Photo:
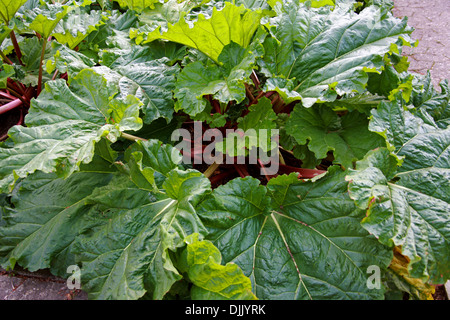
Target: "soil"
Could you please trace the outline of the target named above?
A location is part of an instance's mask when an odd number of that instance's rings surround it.
[[[14,109],[9,111],[1,115],[0,116],[0,141],[6,140],[7,136],[8,130],[13,126],[20,123],[21,121],[22,114],[21,108],[16,108]]]
[[[448,296],[444,285],[436,285],[435,288],[435,292],[433,295],[434,300],[448,300]]]

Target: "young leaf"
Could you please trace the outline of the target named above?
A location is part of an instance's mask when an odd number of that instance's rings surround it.
[[[191,116],[195,116],[205,110],[207,103],[202,97],[209,95],[223,103],[227,103],[231,101],[241,102],[246,98],[244,82],[250,82],[249,78],[252,72],[255,62],[257,56],[261,55],[257,44],[251,50],[243,48],[237,43],[232,42],[225,46],[219,56],[218,61],[223,66],[219,68],[214,64],[210,64],[206,65],[199,61],[189,64],[183,69],[178,77],[174,96],[177,100],[176,106],[176,110],[183,110]]]
[[[250,279],[245,277],[241,269],[235,264],[229,263],[224,266],[221,263],[222,259],[220,251],[209,241],[199,239],[199,234],[193,234],[184,239],[188,246],[182,251],[179,266],[182,272],[186,272],[189,279],[194,285],[191,291],[191,298],[195,300],[215,299],[238,300],[255,300],[256,298],[251,291],[252,287]]]
[[[162,188],[162,184],[166,179],[169,173],[174,169],[179,168],[179,164],[182,159],[181,155],[177,149],[169,145],[161,145],[161,142],[157,140],[151,140],[147,141],[138,141],[126,150],[124,158],[128,165],[130,170],[130,178],[139,188],[151,191],[156,191]]]
[[[155,4],[156,4],[162,1],[160,0],[114,0],[112,1],[118,2],[121,7],[124,8],[128,8],[137,12],[141,12],[145,9],[149,7],[154,9]]]
[[[118,87],[120,91],[119,94],[123,98],[129,95],[133,95],[140,99],[143,104],[142,109],[145,114],[143,119],[145,123],[150,123],[155,120],[162,117],[168,122],[171,120],[174,112],[173,105],[172,91],[175,86],[175,78],[179,71],[179,67],[176,65],[170,68],[166,63],[168,58],[160,58],[162,59],[139,62],[131,62],[123,65],[112,64],[112,68],[107,68],[103,66],[95,67],[94,70],[99,73],[104,75],[108,82]]]
[[[25,14],[26,19],[30,21],[29,28],[41,35],[45,39],[49,38],[58,24],[68,13],[72,8],[72,7],[66,5],[62,5],[58,3],[52,4],[43,3],[40,7],[35,8],[31,10],[27,10]]]
[[[91,11],[89,14],[80,12],[71,14],[64,17],[61,21],[55,28],[53,35],[58,41],[60,43],[66,45],[70,48],[73,49],[82,41],[92,32],[98,29],[98,27],[105,23],[102,21],[103,15],[98,11]]]

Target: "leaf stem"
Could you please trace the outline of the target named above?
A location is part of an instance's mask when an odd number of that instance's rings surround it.
[[[214,162],[213,164],[209,166],[205,172],[203,173],[205,177],[210,178],[215,171],[216,171],[219,166],[220,165]]]
[[[254,70],[252,70],[252,73],[250,77],[255,85],[256,89],[259,90],[260,90],[260,84],[261,84]]]
[[[0,106],[0,115],[5,113],[18,107],[22,105],[23,104],[21,100],[20,99],[16,99],[2,106]]]
[[[13,64],[11,60],[6,56],[2,50],[0,50],[0,56],[1,56],[3,61],[8,64],[12,65]]]
[[[15,35],[14,31],[13,29],[10,33],[10,37],[16,54],[17,58],[19,62],[22,66],[24,65],[21,59],[22,57],[22,53],[19,45],[18,44],[17,39]]]
[[[255,98],[251,92],[249,87],[246,83],[245,86],[247,96],[251,102],[255,100]]]
[[[128,134],[124,132],[122,132],[121,135],[121,137],[127,140],[134,141],[147,141],[149,140],[140,137],[134,136],[130,134]]]
[[[39,69],[38,84],[37,91],[37,95],[41,94],[42,88],[43,68],[43,62],[47,45],[47,39],[43,38],[43,44],[41,54]]]

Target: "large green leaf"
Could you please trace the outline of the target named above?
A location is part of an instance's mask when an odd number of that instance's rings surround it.
[[[238,7],[230,3],[226,3],[224,8],[219,11],[215,6],[211,17],[207,18],[202,14],[198,14],[198,20],[194,22],[186,21],[185,14],[182,14],[179,21],[175,25],[169,25],[167,32],[160,33],[160,26],[155,32],[151,32],[143,43],[151,42],[157,39],[164,39],[186,45],[195,48],[199,50],[215,61],[217,61],[222,49],[228,44],[234,42],[245,48],[249,45],[253,35],[259,26],[259,22],[262,16],[261,12],[249,10],[242,6]]]
[[[411,259],[410,270],[411,276],[436,283],[442,283],[450,277],[450,188],[450,164],[449,159],[450,129],[441,129],[431,122],[426,123],[419,117],[406,110],[401,102],[394,101],[389,103],[382,103],[378,109],[373,112],[370,129],[386,137],[395,156],[402,159],[403,163],[397,170],[397,159],[389,155],[388,149],[380,149],[369,153],[364,160],[357,163],[357,170],[350,173],[347,179],[351,181],[349,190],[351,195],[361,209],[368,209],[367,217],[363,221],[363,226],[370,232],[377,236],[381,242],[390,245],[401,246],[402,254]]]
[[[388,248],[381,245],[361,227],[360,221],[364,215],[363,211],[357,208],[348,196],[345,175],[338,167],[333,167],[325,177],[315,182],[304,182],[298,181],[297,175],[283,176],[270,180],[267,188],[260,185],[258,180],[252,178],[236,179],[214,190],[212,197],[201,204],[199,214],[210,232],[207,238],[221,251],[224,262],[234,261],[252,281],[253,291],[259,299],[379,299],[383,297],[383,290],[370,290],[367,286],[367,268],[372,265],[386,268],[391,260],[392,254]]]
[[[59,44],[56,42],[52,42],[51,45],[53,56],[48,59],[45,66],[47,73],[52,74],[57,70],[61,73],[67,72],[69,77],[69,83],[74,76],[84,69],[88,69],[93,67],[96,63],[92,59],[83,54],[71,49],[64,45]]]
[[[7,211],[3,217],[5,225],[0,228],[0,260],[4,268],[13,267],[16,263],[31,271],[47,268],[51,268],[54,273],[60,276],[66,276],[67,267],[75,264],[74,256],[70,252],[74,239],[79,233],[95,224],[95,217],[99,212],[92,212],[92,206],[85,206],[85,202],[95,188],[108,184],[111,179],[111,174],[85,173],[76,173],[66,180],[60,179],[54,174],[35,173],[18,185],[11,200],[15,208]]]
[[[271,20],[273,38],[265,41],[266,54],[264,59],[263,70],[270,77],[266,84],[266,90],[277,90],[287,102],[301,99],[304,106],[309,107],[316,102],[327,101],[334,101],[338,95],[364,91],[368,79],[367,72],[373,72],[382,65],[382,56],[391,50],[391,46],[401,38],[408,39],[408,35],[412,30],[407,27],[406,21],[395,18],[387,11],[371,5],[358,14],[354,13],[350,6],[326,7],[314,9],[288,1],[278,15]]]
[[[139,116],[139,101],[132,97],[119,101],[110,99],[117,93],[116,88],[108,86],[105,79],[91,70],[87,69],[81,72],[73,79],[69,88],[64,80],[57,80],[46,83],[45,89],[38,98],[32,101],[30,111],[27,117],[27,127],[15,126],[9,132],[11,143],[1,148],[0,159],[0,187],[4,190],[11,188],[16,180],[38,170],[49,173],[54,171],[61,177],[66,177],[76,171],[82,163],[89,163],[93,158],[95,145],[103,136],[112,142],[117,140],[123,130],[140,129],[141,123]]]
[[[321,159],[326,158],[327,152],[332,151],[336,162],[342,165],[346,168],[353,168],[353,162],[363,158],[368,151],[385,145],[385,140],[368,130],[368,123],[367,116],[357,111],[350,112],[340,118],[332,109],[319,105],[310,108],[298,107],[295,108],[286,124],[286,132],[295,138],[300,145],[305,145],[309,140],[308,147],[315,154],[316,158]]]
[[[128,63],[124,64],[119,64],[115,62],[111,62],[111,67],[107,68],[105,66],[95,67],[94,70],[104,75],[110,84],[111,82],[118,87],[120,96],[125,97],[132,94],[142,101],[143,105],[142,109],[145,114],[144,119],[145,123],[150,123],[159,118],[164,118],[169,122],[172,118],[174,111],[173,95],[172,91],[175,87],[176,76],[180,68],[176,65],[171,67],[167,65],[168,59],[164,58],[154,60],[150,60],[152,56],[141,57],[143,56],[134,56],[135,60],[128,59]]]
[[[84,288],[89,292],[90,298],[101,299],[136,299],[141,297],[148,291],[152,299],[161,299],[171,287],[181,276],[170,258],[169,251],[174,251],[184,246],[184,239],[189,235],[195,233],[206,235],[206,230],[198,217],[194,208],[203,195],[210,190],[210,183],[202,174],[196,171],[180,171],[175,169],[169,173],[163,186],[167,195],[152,203],[149,198],[139,202],[124,201],[123,193],[127,191],[120,185],[111,186],[109,190],[99,190],[89,199],[93,203],[99,203],[114,211],[114,215],[110,221],[106,220],[103,226],[99,227],[90,236],[77,240],[76,250],[83,265],[82,271],[84,284]]]

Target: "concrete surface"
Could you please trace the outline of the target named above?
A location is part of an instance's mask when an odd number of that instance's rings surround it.
[[[412,35],[414,39],[419,39],[419,46],[413,49],[405,48],[405,54],[409,56],[411,71],[426,74],[427,70],[431,70],[432,78],[438,90],[438,83],[444,79],[450,79],[450,0],[395,0],[394,14],[398,17],[409,16],[409,25],[416,29]],[[85,292],[69,290],[64,279],[57,278],[44,271],[35,273],[18,270],[13,273],[0,269],[0,300],[84,300],[88,298]],[[447,294],[450,294],[450,282],[446,284]]]
[[[66,280],[53,276],[49,272],[44,270],[42,271],[31,273],[27,271],[18,269],[11,272],[0,268],[0,300],[87,300],[87,294],[79,290],[71,290],[67,288]]]
[[[408,17],[408,24],[416,30],[411,34],[415,40],[419,40],[419,45],[415,48],[405,48],[404,53],[409,57],[410,65],[409,70],[415,72],[422,74],[426,74],[427,70],[431,70],[432,79],[436,89],[440,90],[438,84],[441,80],[450,79],[450,0],[394,0],[395,6],[393,11],[395,16],[401,18],[405,16]]]

